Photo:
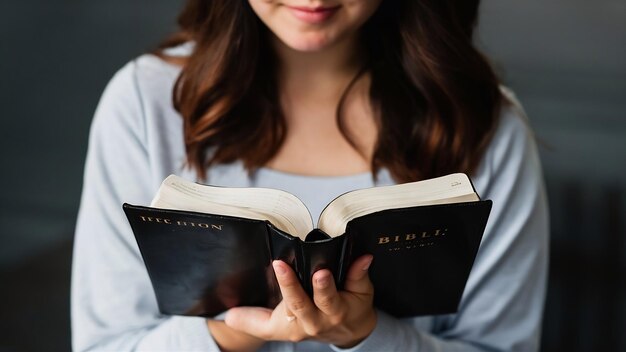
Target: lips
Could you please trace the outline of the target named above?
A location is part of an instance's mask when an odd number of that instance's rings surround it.
[[[324,22],[330,19],[339,9],[342,5],[337,5],[338,6],[318,7],[289,6],[286,6],[292,13],[295,17],[304,22],[311,24],[319,24]]]

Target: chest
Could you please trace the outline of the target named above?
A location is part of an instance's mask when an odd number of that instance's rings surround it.
[[[267,165],[271,168],[284,171],[301,174],[324,176],[330,176],[354,174],[370,170],[371,161],[377,137],[377,128],[374,117],[370,110],[361,102],[346,100],[342,110],[339,116],[335,106],[310,106],[304,105],[289,109],[287,117],[287,134],[281,149]]]

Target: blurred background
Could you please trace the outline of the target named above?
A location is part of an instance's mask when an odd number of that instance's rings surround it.
[[[540,143],[552,217],[550,282],[544,320],[542,350],[547,351],[626,351],[626,177],[626,1],[622,0],[485,0],[477,43],[491,58],[506,84],[514,89],[525,106]],[[79,201],[89,125],[102,89],[115,71],[132,58],[153,48],[162,37],[175,29],[175,17],[183,1],[133,0],[85,1],[3,0],[0,4],[0,151],[2,170],[0,178],[0,244],[0,351],[62,351],[70,349],[69,292],[72,238]]]

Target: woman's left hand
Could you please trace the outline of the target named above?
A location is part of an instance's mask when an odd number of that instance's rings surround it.
[[[274,261],[273,265],[283,298],[281,302],[274,310],[255,307],[243,307],[233,308],[228,311],[225,321],[228,326],[267,341],[275,341],[279,340],[296,342],[312,339],[336,345],[345,348],[353,347],[367,337],[376,326],[376,313],[373,307],[373,287],[367,272],[373,258],[370,254],[359,258],[353,263],[347,275],[343,291],[337,292],[331,272],[327,270],[319,270],[312,276],[314,292],[313,301],[308,297],[291,268],[283,261]]]

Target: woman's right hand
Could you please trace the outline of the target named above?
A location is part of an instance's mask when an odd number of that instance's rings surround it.
[[[228,352],[233,351],[254,351],[259,349],[263,345],[265,341],[250,335],[228,327],[223,321],[211,320],[207,320],[207,324],[212,336],[222,351]]]

